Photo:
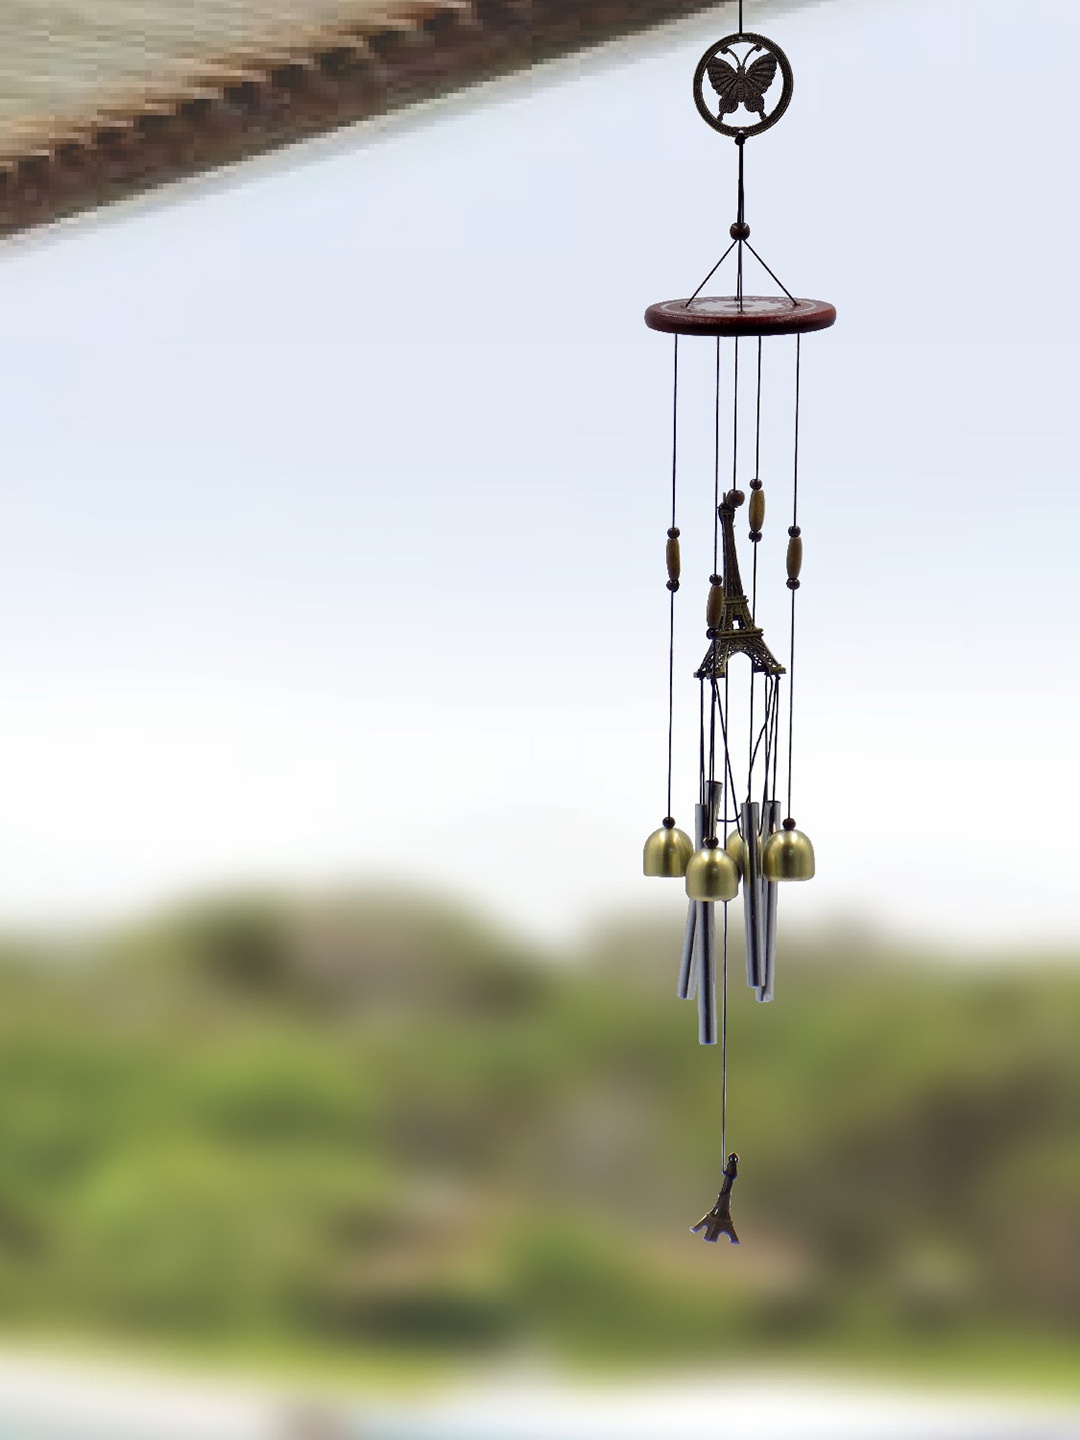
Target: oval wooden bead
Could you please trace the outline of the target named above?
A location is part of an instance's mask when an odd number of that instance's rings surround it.
[[[748,516],[750,531],[762,531],[765,515],[765,493],[763,489],[751,491]]]
[[[679,582],[681,569],[680,545],[678,537],[669,537],[666,543],[666,561],[668,577],[671,582]]]
[[[803,542],[801,536],[794,536],[789,539],[787,550],[787,577],[792,580],[798,579],[802,568],[803,552]]]
[[[724,593],[722,584],[715,584],[710,587],[707,604],[706,616],[707,626],[710,630],[718,628],[722,616]]]

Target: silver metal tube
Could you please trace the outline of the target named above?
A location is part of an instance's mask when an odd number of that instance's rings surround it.
[[[741,806],[740,823],[744,843],[745,863],[743,890],[747,984],[753,988],[759,988],[763,982],[762,899],[758,857],[759,807],[756,802],[746,802]]]
[[[723,785],[719,782],[714,781],[706,783],[706,808],[705,823],[707,828],[698,843],[699,849],[706,838],[717,834],[717,819],[723,796]]]
[[[758,992],[759,1001],[768,1002],[773,999],[776,959],[777,913],[779,885],[775,882],[768,882],[763,879],[761,883],[764,894],[764,915],[763,920],[764,942],[764,971],[762,984]],[[763,841],[781,825],[781,805],[779,800],[773,799],[765,802],[762,825]]]
[[[691,999],[695,994],[700,966],[700,952],[703,940],[702,902],[690,901],[689,905],[677,993],[679,998]],[[695,807],[695,851],[702,849],[708,822],[708,807],[698,803]]]
[[[708,816],[708,807],[704,804],[696,804],[695,809],[695,849],[700,850],[703,846]]]
[[[677,993],[680,999],[693,999],[696,987],[697,969],[695,962],[696,938],[698,903],[689,900]]]

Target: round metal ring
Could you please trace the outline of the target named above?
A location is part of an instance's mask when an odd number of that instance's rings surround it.
[[[717,132],[736,138],[745,138],[762,133],[776,123],[787,110],[793,92],[793,71],[787,56],[774,42],[757,33],[741,32],[724,37],[708,49],[698,62],[693,81],[693,93],[696,106],[703,119]],[[782,83],[780,97],[774,108],[767,115],[764,108],[764,96],[774,84],[777,68],[780,72]],[[745,125],[731,125],[723,117],[733,113],[741,107],[760,116],[757,122]],[[707,78],[717,97],[718,109],[715,114],[705,96],[704,83]],[[741,58],[730,48],[737,44],[752,47]],[[758,49],[766,52],[751,62],[751,57]],[[726,53],[735,64],[721,58]]]

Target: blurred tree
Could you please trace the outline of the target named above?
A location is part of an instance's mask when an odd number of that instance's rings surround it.
[[[571,1359],[713,1359],[782,1345],[802,1353],[881,1354],[927,1344],[961,1353],[994,1333],[1020,1366],[1025,1335],[1075,1340],[1080,1321],[1080,971],[1070,964],[986,968],[897,953],[866,936],[839,933],[783,955],[783,995],[766,1012],[733,987],[731,1132],[743,1159],[736,1204],[740,1250],[704,1250],[686,1229],[715,1192],[720,1171],[717,1055],[696,1045],[693,1017],[671,997],[676,936],[639,926],[598,935],[582,955],[557,962],[444,905],[417,897],[355,894],[308,902],[251,895],[204,904],[86,946],[73,964],[21,940],[0,948],[0,1319],[7,1325],[311,1356],[363,1342],[365,1353],[445,1355],[529,1342]]]

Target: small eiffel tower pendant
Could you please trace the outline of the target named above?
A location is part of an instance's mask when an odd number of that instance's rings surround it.
[[[710,647],[695,674],[697,678],[718,679],[727,676],[728,663],[733,654],[742,653],[749,657],[753,672],[777,677],[786,671],[772,653],[765,641],[762,629],[756,625],[741,581],[734,532],[735,507],[742,503],[742,492],[729,492],[717,511],[723,538],[724,575],[716,588],[722,589],[722,601],[718,620],[708,633]]]
[[[724,1180],[715,1205],[695,1226],[691,1227],[691,1233],[704,1232],[704,1239],[708,1242],[716,1243],[721,1234],[726,1234],[732,1244],[740,1244],[732,1221],[730,1205],[732,1187],[737,1175],[738,1155],[734,1152],[729,1155],[727,1164],[723,1172]]]

